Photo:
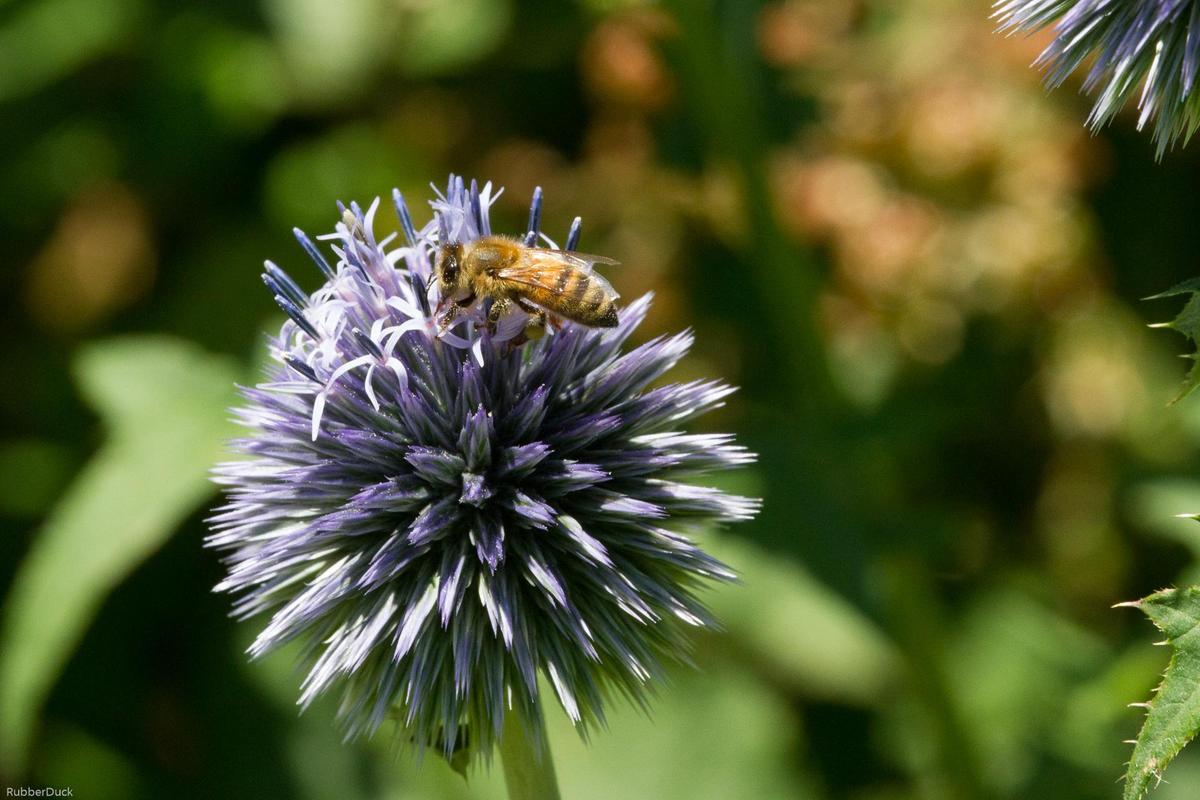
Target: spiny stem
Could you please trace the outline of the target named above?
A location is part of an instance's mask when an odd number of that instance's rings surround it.
[[[521,710],[515,706],[507,710],[499,748],[509,800],[559,800],[560,796],[548,741],[543,725],[538,726],[544,732],[536,738]],[[540,706],[536,712],[541,723],[541,711]]]

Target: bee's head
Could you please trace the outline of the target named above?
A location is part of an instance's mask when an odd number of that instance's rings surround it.
[[[462,243],[448,243],[440,246],[438,250],[435,266],[435,274],[439,284],[439,288],[444,292],[450,292],[459,288],[463,247]]]

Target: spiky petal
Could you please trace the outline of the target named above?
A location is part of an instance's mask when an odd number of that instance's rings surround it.
[[[1095,55],[1084,82],[1085,90],[1098,94],[1088,121],[1094,129],[1103,126],[1136,95],[1139,130],[1152,121],[1159,154],[1180,139],[1186,142],[1200,124],[1200,100],[1196,93],[1200,61],[1200,0],[999,0],[995,5],[995,15],[1001,22],[1001,30],[1035,30],[1054,25],[1055,37],[1034,63],[1045,69],[1048,85],[1057,86],[1089,57]]]

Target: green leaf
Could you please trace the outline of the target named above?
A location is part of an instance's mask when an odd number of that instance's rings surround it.
[[[1166,766],[1200,729],[1200,587],[1165,590],[1128,605],[1140,608],[1163,633],[1172,649],[1172,655],[1162,682],[1148,708],[1147,718],[1139,734],[1126,775],[1125,800],[1140,800],[1150,787],[1158,783]]]
[[[1193,277],[1178,284],[1160,293],[1144,298],[1146,300],[1153,300],[1166,298],[1183,294],[1200,292],[1200,277]]]
[[[1161,299],[1186,294],[1192,295],[1183,309],[1175,319],[1170,322],[1153,325],[1151,327],[1173,329],[1190,339],[1200,351],[1200,277],[1187,280],[1165,291],[1147,298],[1147,300]],[[1172,405],[1187,396],[1200,385],[1200,363],[1197,352],[1183,355],[1194,362],[1179,393],[1171,402]]]
[[[101,418],[107,433],[105,443],[64,494],[39,531],[14,580],[0,620],[0,772],[17,776],[23,769],[32,732],[43,701],[106,595],[163,543],[179,524],[214,492],[207,472],[232,432],[226,410],[234,400],[235,366],[231,360],[211,356],[193,345],[161,336],[107,341],[83,349],[73,365],[82,393]]]
[[[832,591],[799,565],[765,551],[748,540],[733,536],[713,536],[703,539],[706,550],[736,568],[742,580],[737,584],[714,587],[705,600],[727,631],[729,639],[737,643],[736,652],[746,653],[778,683],[798,695],[865,706],[879,702],[894,684],[900,657],[881,631],[846,600]]]

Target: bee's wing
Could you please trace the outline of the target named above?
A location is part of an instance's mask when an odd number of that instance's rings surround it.
[[[574,251],[566,251],[547,248],[528,247],[524,249],[532,257],[542,256],[547,258],[560,260],[570,265],[591,273],[595,265],[614,266],[618,265],[622,262],[605,256]]]
[[[554,250],[537,248],[526,248],[525,255],[514,264],[498,271],[495,276],[499,279],[559,296],[563,295],[564,283],[561,276],[566,272],[579,271],[587,274],[587,280],[603,289],[608,296],[616,300],[619,296],[610,284],[598,273],[591,271],[589,259],[594,257]]]
[[[597,272],[588,270],[589,279],[592,283],[601,287],[609,298],[614,300],[620,297],[620,296],[606,279]],[[613,261],[613,264],[620,263]]]

